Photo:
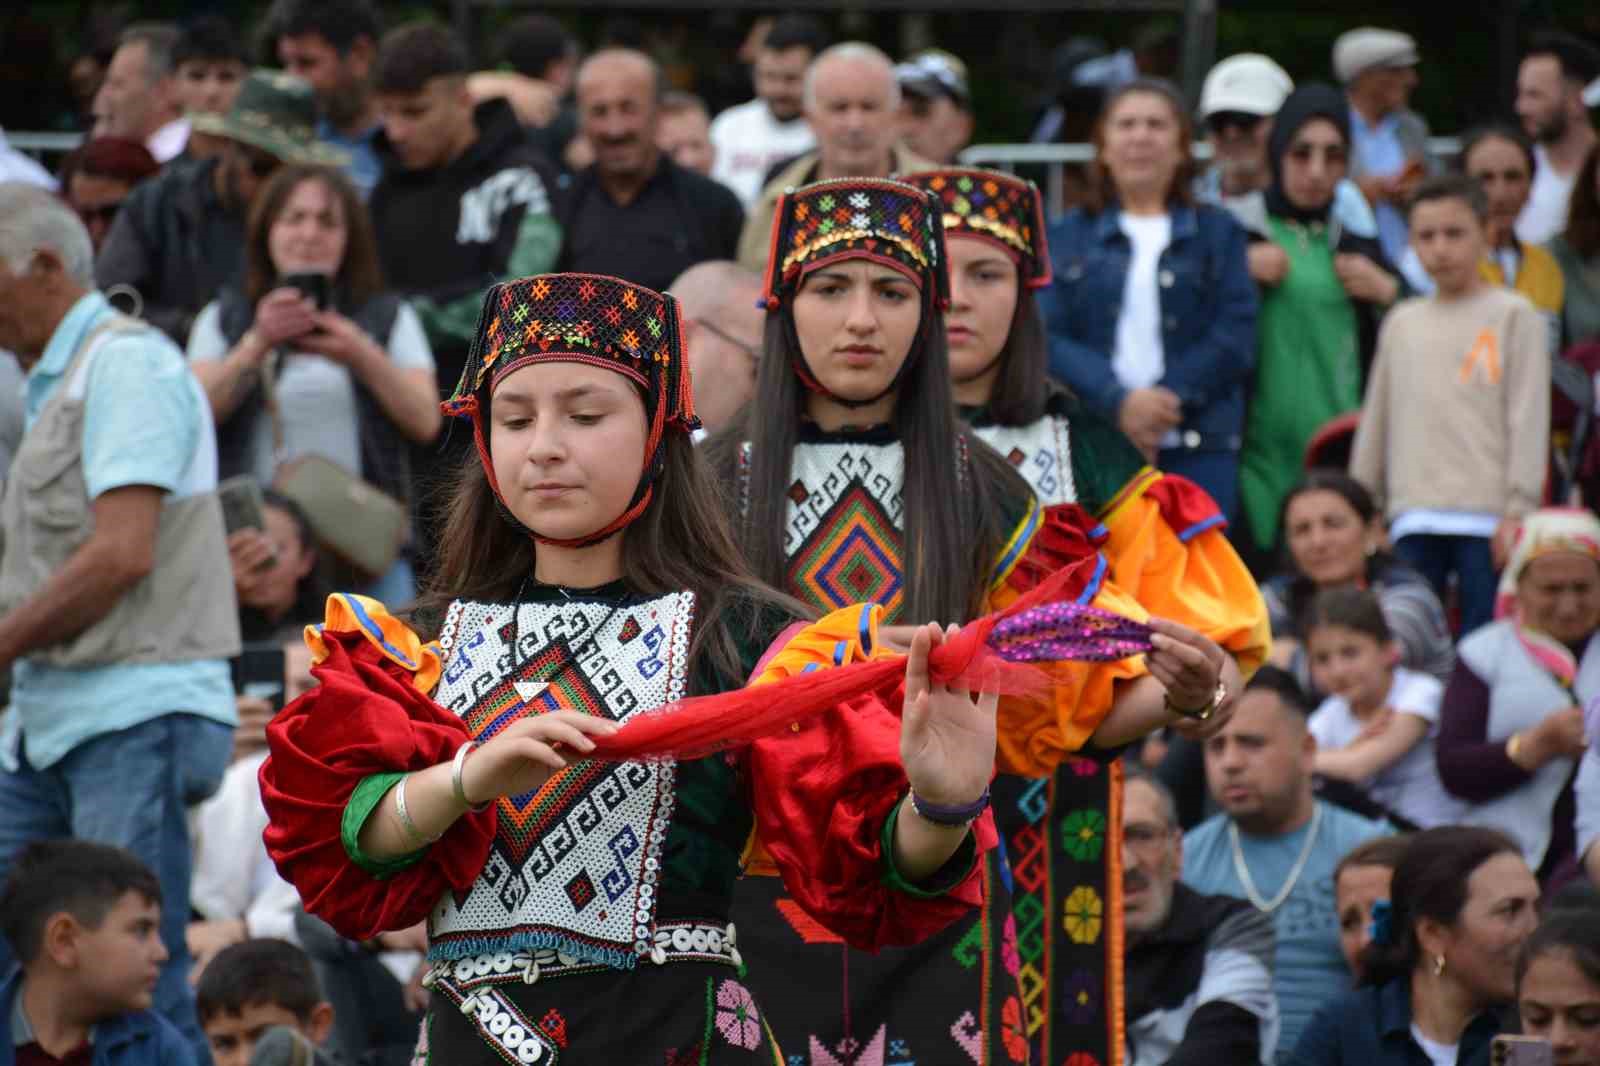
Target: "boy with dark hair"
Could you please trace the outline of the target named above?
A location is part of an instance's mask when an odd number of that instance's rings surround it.
[[[374,143],[380,125],[372,88],[372,71],[381,29],[376,8],[366,0],[277,0],[264,21],[263,36],[269,52],[274,53],[285,69],[309,83],[317,96],[319,115],[317,137],[349,153],[348,176],[366,195],[380,178],[381,166]]]
[[[421,319],[434,354],[443,397],[453,389],[464,365],[485,290],[496,281],[552,271],[561,246],[561,228],[552,211],[553,172],[528,138],[508,101],[494,97],[475,104],[466,82],[470,67],[466,48],[449,28],[416,22],[395,29],[383,37],[373,74],[382,130],[376,141],[384,172],[368,201],[383,273],[390,286],[405,295]],[[434,529],[443,517],[435,514],[431,481],[424,480],[415,487],[421,510],[419,561],[424,572],[430,563]],[[417,470],[452,470],[468,446],[468,435],[454,434],[452,451],[429,448],[412,467]]]
[[[208,14],[196,18],[183,27],[174,52],[174,63],[178,98],[185,113],[204,112],[221,115],[230,109],[248,71],[248,59],[244,46],[228,20],[218,15]],[[221,153],[226,147],[226,141],[214,135],[192,130],[185,151],[190,158],[209,158]]]
[[[191,1047],[171,1024],[150,1010],[159,972],[168,955],[160,936],[161,889],[156,876],[127,851],[81,840],[61,839],[32,844],[17,861],[0,895],[0,929],[21,965],[0,984],[0,1066],[191,1066],[195,1061]]]
[[[302,950],[285,940],[253,938],[219,952],[202,973],[196,989],[198,1014],[212,1052],[214,1066],[264,1066],[268,1062],[330,1063],[332,1059],[317,1050],[333,1029],[334,1010],[323,998],[310,960]]]
[[[1425,180],[1413,198],[1408,219],[1411,243],[1436,286],[1435,294],[1401,302],[1383,319],[1361,419],[1354,441],[1350,471],[1384,506],[1397,556],[1429,578],[1442,599],[1451,574],[1457,578],[1461,635],[1491,620],[1499,560],[1523,515],[1540,505],[1546,473],[1549,438],[1550,377],[1549,330],[1526,297],[1483,280],[1477,267],[1486,255],[1487,204],[1479,184],[1461,174]]]

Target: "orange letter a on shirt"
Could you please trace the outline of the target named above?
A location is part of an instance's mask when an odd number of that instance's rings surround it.
[[[1482,378],[1490,385],[1500,384],[1501,371],[1496,334],[1492,328],[1484,328],[1479,334],[1463,360],[1459,373],[1460,384],[1467,384],[1482,371]]]

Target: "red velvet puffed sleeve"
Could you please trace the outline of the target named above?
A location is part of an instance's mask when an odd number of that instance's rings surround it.
[[[393,873],[370,872],[356,862],[346,844],[346,809],[359,784],[376,775],[420,770],[450,760],[469,736],[459,718],[427,697],[440,676],[438,652],[393,618],[375,600],[343,595],[329,598],[326,623],[307,630],[318,685],[274,717],[266,730],[270,753],[259,773],[263,802],[270,820],[263,841],[280,874],[299,891],[306,909],[351,939],[363,940],[422,921],[447,890],[466,891],[484,867],[495,828],[494,807],[461,817],[440,840]]]
[[[948,889],[930,892],[902,881],[885,849],[885,823],[909,789],[899,756],[900,720],[889,704],[873,696],[826,712],[773,737],[751,743],[746,755],[757,834],[794,900],[814,919],[862,951],[921,942],[982,902],[981,854],[999,842],[988,812],[974,825],[975,847],[963,846],[967,867],[953,872]],[[766,662],[753,684],[769,683],[800,673],[874,657],[879,606],[863,605],[838,610],[804,629]]]

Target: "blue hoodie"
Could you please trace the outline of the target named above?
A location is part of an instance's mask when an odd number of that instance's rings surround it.
[[[92,1066],[197,1066],[191,1046],[169,1022],[151,1011],[143,1010],[118,1015],[100,1022],[94,1028]],[[22,984],[22,971],[16,967],[0,987],[0,1066],[14,1066],[16,1058],[12,1021]]]

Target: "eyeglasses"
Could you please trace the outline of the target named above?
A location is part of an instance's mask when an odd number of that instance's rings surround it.
[[[109,226],[114,220],[124,201],[119,199],[113,202],[92,206],[81,206],[76,208],[76,212],[81,220],[87,227],[99,222]]]
[[[741,340],[708,321],[696,319],[696,324],[715,336],[736,347],[754,362],[758,362],[762,355],[760,347]]]

